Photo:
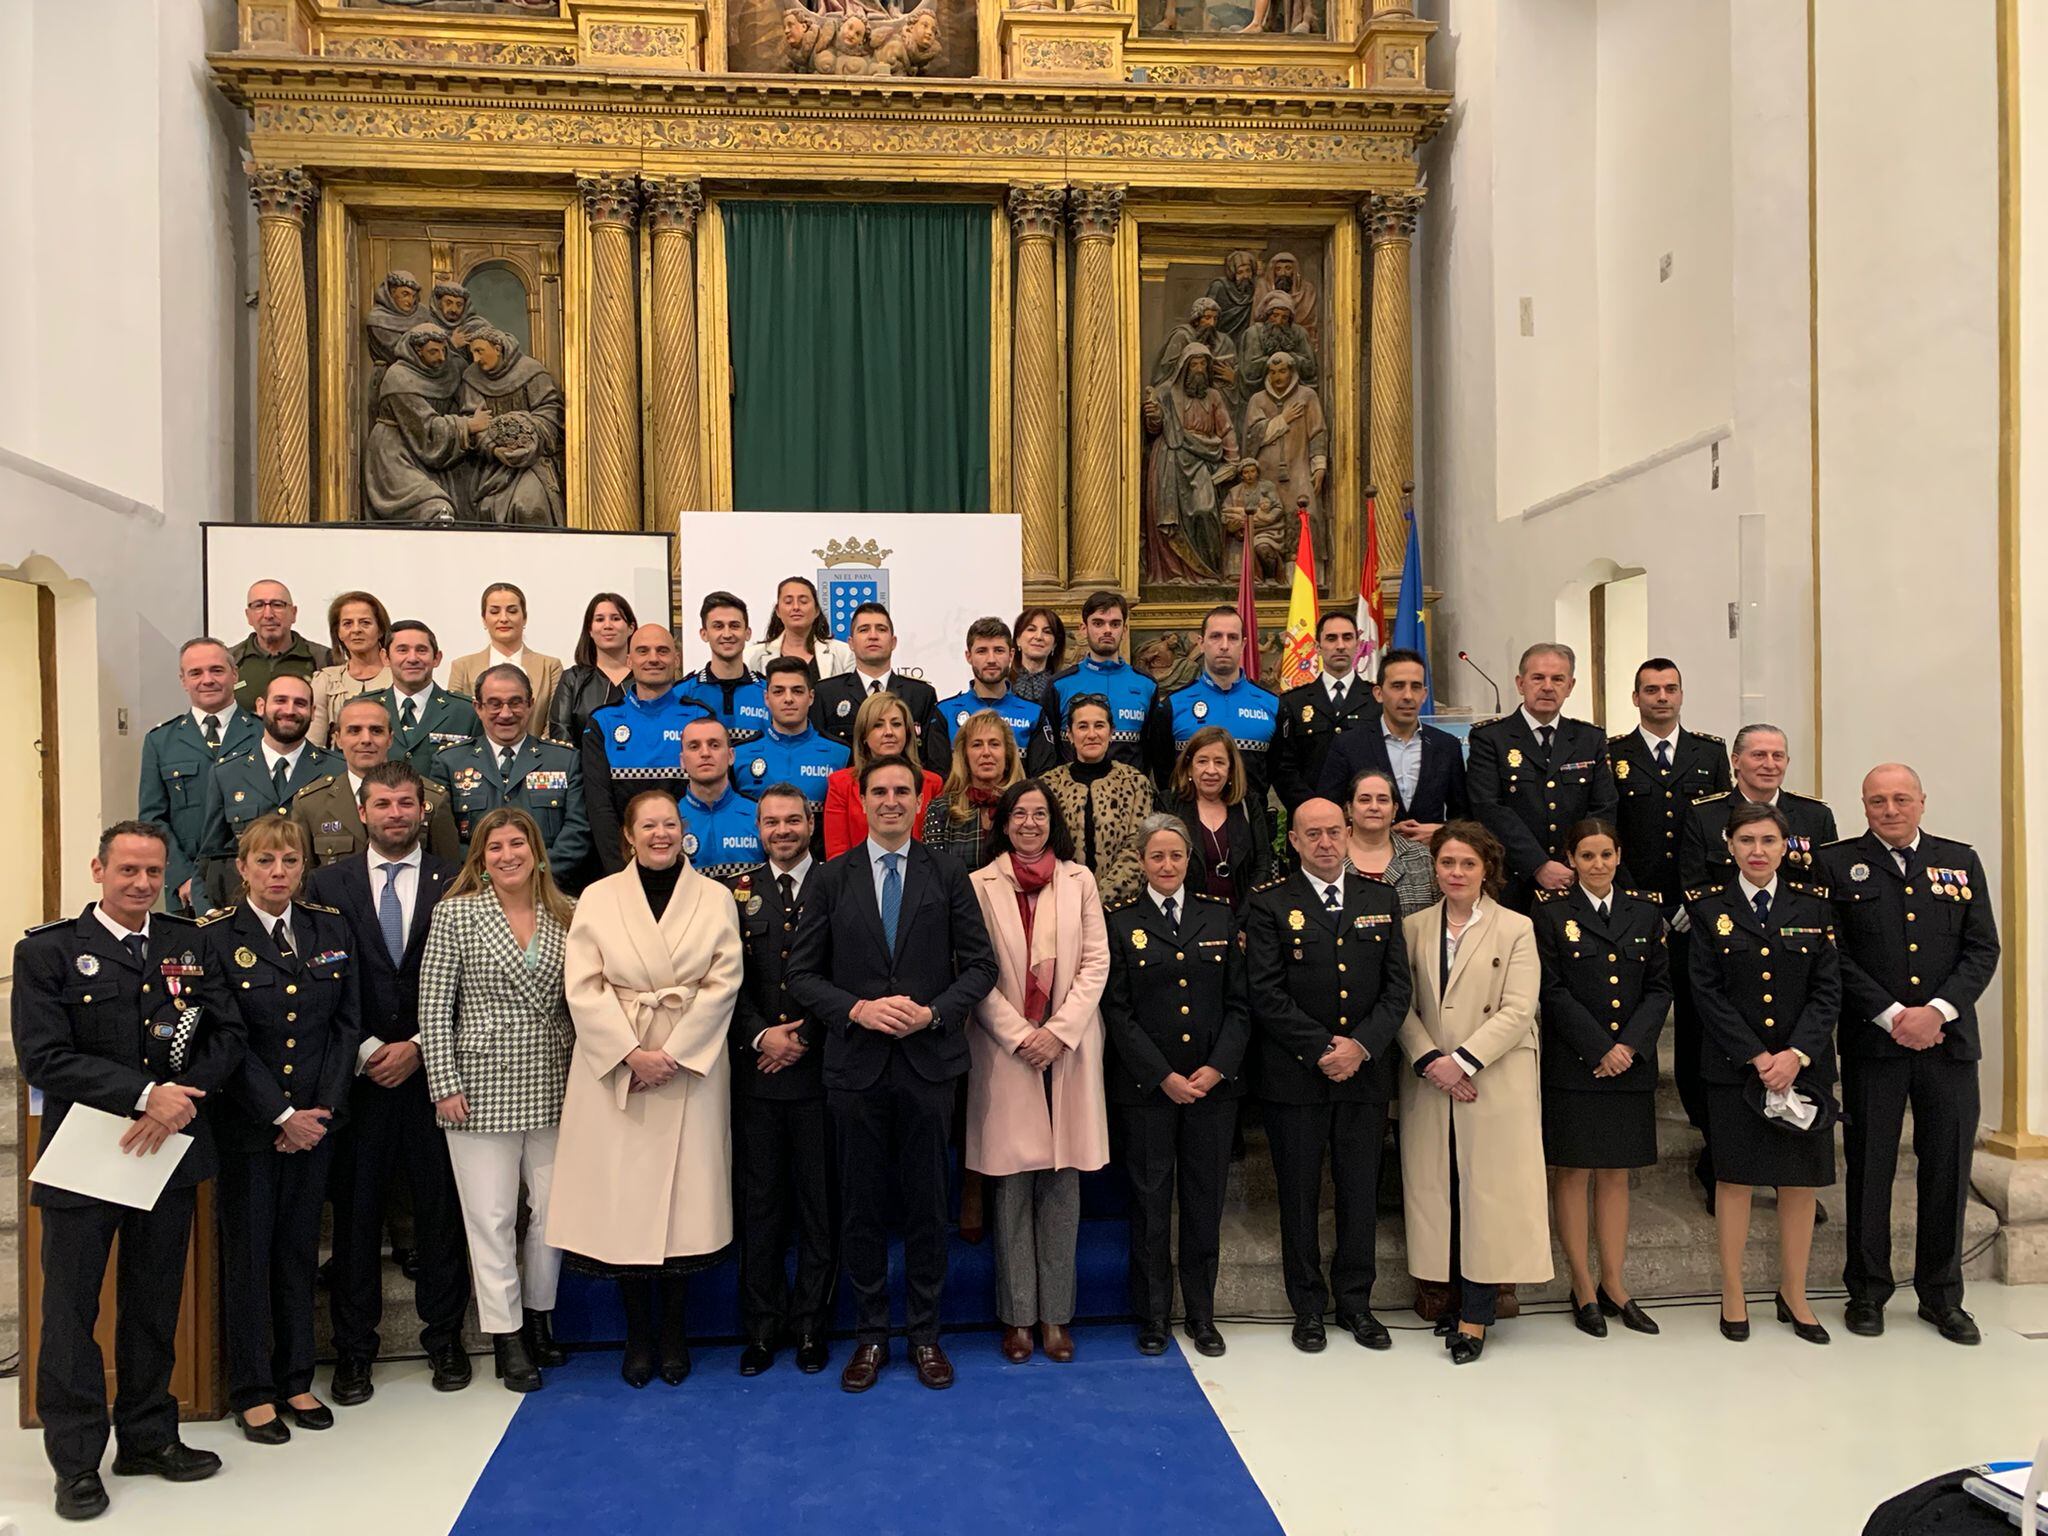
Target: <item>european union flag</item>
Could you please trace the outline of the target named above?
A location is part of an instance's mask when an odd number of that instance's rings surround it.
[[[1404,513],[1407,526],[1406,548],[1396,612],[1392,626],[1392,647],[1412,649],[1424,658],[1426,691],[1422,713],[1425,717],[1435,713],[1433,690],[1433,667],[1430,660],[1420,547],[1414,509],[1411,505]]]

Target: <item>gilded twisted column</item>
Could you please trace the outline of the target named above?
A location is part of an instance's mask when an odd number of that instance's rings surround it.
[[[634,175],[583,175],[578,182],[590,228],[589,315],[585,451],[589,527],[610,531],[629,531],[640,527],[640,480],[638,366],[634,304],[635,253],[633,236],[639,201],[639,182]]]
[[[1115,243],[1126,189],[1116,185],[1082,184],[1071,187],[1067,205],[1075,246],[1069,422],[1071,535],[1070,540],[1070,585],[1081,588],[1116,584],[1119,576],[1119,445],[1125,425],[1120,405]]]
[[[1409,269],[1412,244],[1425,195],[1419,191],[1370,195],[1365,203],[1371,246],[1371,312],[1367,339],[1370,357],[1368,476],[1382,490],[1375,517],[1380,572],[1400,571],[1405,554],[1405,519],[1398,489],[1413,480],[1414,437]]]
[[[249,172],[250,193],[258,214],[260,249],[258,352],[257,507],[261,522],[306,524],[311,518],[310,363],[304,252],[304,227],[318,188],[300,168],[252,168]]]
[[[679,511],[704,507],[699,419],[697,328],[694,264],[694,232],[703,203],[701,183],[690,177],[644,179],[644,209],[651,231],[650,321],[652,345],[651,380],[652,483],[644,526],[653,531],[674,531]]]
[[[1060,358],[1054,286],[1054,261],[1065,196],[1063,187],[1022,183],[1009,188],[1008,208],[1016,241],[1012,406],[1012,503],[1021,520],[1023,579],[1027,586],[1056,584],[1059,580],[1059,376]]]

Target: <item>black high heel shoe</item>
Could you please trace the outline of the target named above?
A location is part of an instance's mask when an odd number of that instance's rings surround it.
[[[567,1351],[555,1342],[552,1332],[552,1312],[527,1309],[524,1313],[524,1333],[527,1352],[534,1364],[541,1367],[558,1367],[568,1363]]]
[[[1796,1337],[1811,1344],[1826,1345],[1831,1342],[1831,1337],[1825,1327],[1817,1321],[1808,1324],[1798,1321],[1780,1293],[1774,1296],[1777,1319],[1791,1327]]]
[[[1462,1365],[1475,1362],[1481,1357],[1485,1344],[1485,1336],[1473,1336],[1460,1331],[1454,1331],[1449,1342],[1449,1353],[1453,1365]]]
[[[1578,1330],[1592,1337],[1606,1338],[1608,1331],[1601,1304],[1590,1302],[1582,1305],[1573,1302],[1573,1321]]]
[[[680,1385],[691,1372],[692,1362],[687,1340],[686,1313],[686,1280],[680,1276],[664,1275],[654,1282],[660,1314],[659,1333],[659,1372],[663,1380],[670,1385]]]
[[[1721,1335],[1732,1342],[1744,1342],[1750,1338],[1750,1323],[1748,1319],[1732,1320],[1722,1313],[1719,1319]]]
[[[1616,1303],[1602,1286],[1596,1289],[1597,1305],[1602,1313],[1610,1317],[1619,1317],[1624,1327],[1632,1331],[1650,1335],[1660,1334],[1660,1327],[1637,1303],[1633,1298],[1624,1303]]]
[[[531,1358],[521,1330],[493,1335],[495,1375],[510,1392],[523,1393],[539,1390],[543,1384],[542,1374]]]
[[[620,1278],[619,1285],[625,1316],[627,1337],[621,1365],[621,1377],[630,1386],[637,1389],[644,1388],[652,1381],[656,1368],[656,1339],[655,1335],[653,1281],[638,1275]]]

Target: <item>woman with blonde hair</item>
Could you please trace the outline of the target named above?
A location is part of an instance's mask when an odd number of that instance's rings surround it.
[[[970,871],[979,868],[991,828],[991,816],[1004,791],[1025,777],[1023,760],[1010,725],[992,709],[971,715],[958,729],[954,739],[952,764],[941,792],[924,811],[918,837],[929,847],[950,853]]]
[[[835,771],[827,781],[821,824],[827,859],[833,858],[864,841],[869,833],[858,787],[860,771],[868,761],[891,756],[907,758],[921,775],[920,801],[912,833],[921,840],[924,815],[944,787],[940,776],[922,764],[918,745],[919,733],[907,704],[895,693],[882,692],[868,695],[855,714],[852,736],[852,757],[848,766]]]
[[[626,868],[585,888],[568,937],[565,982],[575,1036],[547,1235],[576,1268],[618,1279],[628,1339],[620,1373],[630,1386],[644,1387],[657,1371],[672,1385],[687,1378],[686,1276],[722,1261],[733,1240],[730,1078],[727,1038],[743,975],[742,945],[735,903],[728,889],[691,869],[683,854],[684,832],[675,796],[663,789],[634,795],[622,816]]]
[[[329,603],[328,618],[333,664],[315,671],[310,681],[314,708],[306,739],[322,749],[329,747],[341,706],[353,697],[391,687],[393,680],[386,655],[392,621],[383,602],[372,593],[356,590],[341,593]]]
[[[565,944],[574,906],[553,881],[538,825],[520,806],[500,806],[479,819],[461,870],[432,915],[420,973],[420,1047],[438,1122],[445,1134],[464,1221],[481,1327],[493,1336],[496,1373],[510,1391],[529,1392],[543,1385],[539,1367],[564,1363],[550,1326],[561,1256],[545,1236],[572,1037],[564,984]],[[515,1233],[522,1183],[531,1215],[522,1250]]]

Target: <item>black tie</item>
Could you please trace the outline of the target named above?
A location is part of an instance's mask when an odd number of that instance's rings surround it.
[[[1341,710],[1344,701],[1346,689],[1345,684],[1341,679],[1334,683],[1332,690],[1332,700],[1333,708]]]
[[[1668,771],[1670,764],[1670,745],[1668,741],[1659,741],[1656,748],[1656,758],[1660,771]]]
[[[1538,727],[1536,734],[1538,738],[1540,749],[1547,755],[1550,750],[1555,730],[1555,726],[1546,725]]]
[[[1894,848],[1892,851],[1902,875],[1910,875],[1910,851],[1905,848]]]
[[[1757,919],[1761,923],[1767,922],[1771,904],[1771,896],[1767,890],[1758,890],[1752,899]]]
[[[281,808],[286,796],[286,791],[290,770],[286,760],[281,757],[273,765],[271,777],[273,786],[274,797]]]
[[[499,750],[499,769],[501,778],[509,782],[515,754],[512,746],[501,746]]]
[[[871,680],[869,684],[868,691],[869,696],[873,696],[882,691],[882,684],[880,680]]]
[[[145,947],[146,943],[144,935],[140,933],[132,933],[124,936],[122,941],[137,968],[142,970],[146,963]]]
[[[1604,921],[1608,913],[1608,904],[1607,900],[1603,899],[1594,903],[1597,916]]]
[[[289,963],[294,962],[296,957],[287,924],[281,916],[275,922],[272,933],[276,947],[280,955]]]
[[[204,731],[205,740],[209,748],[218,750],[221,740],[221,730],[218,715],[208,714],[205,719]]]
[[[1170,896],[1162,903],[1162,909],[1169,927],[1178,930],[1178,908],[1177,897]]]
[[[1332,884],[1325,887],[1324,897],[1326,910],[1335,913],[1341,911],[1341,905],[1338,888]]]
[[[793,908],[795,904],[795,887],[793,878],[791,874],[785,872],[779,875],[778,880],[782,903],[785,911]]]
[[[413,698],[409,696],[403,699],[400,710],[401,727],[408,732],[414,730],[417,724],[418,714],[416,703]]]

